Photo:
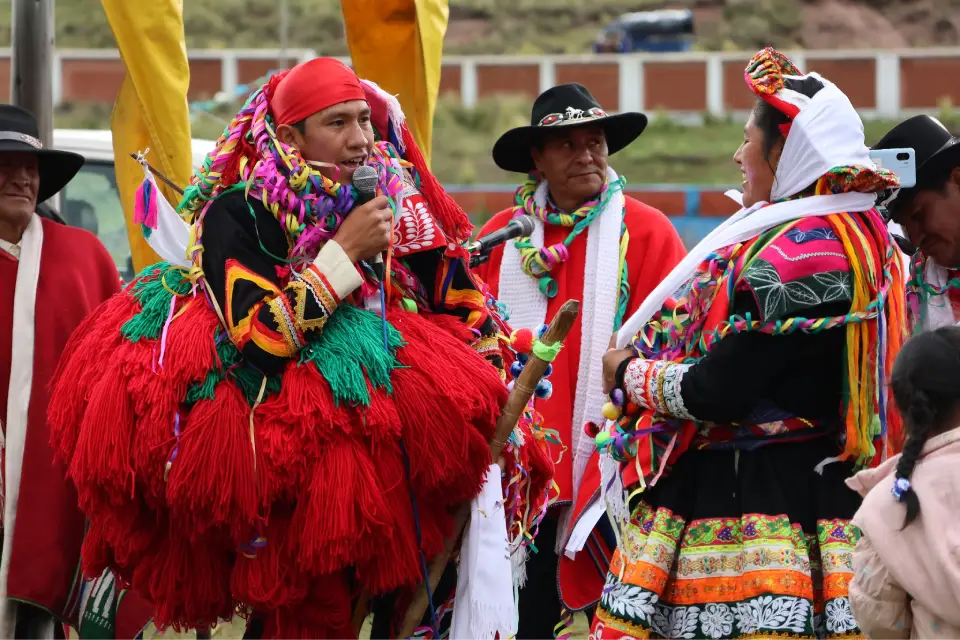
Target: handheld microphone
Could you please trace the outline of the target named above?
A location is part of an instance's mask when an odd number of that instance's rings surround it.
[[[528,215],[522,215],[514,218],[505,226],[489,234],[478,239],[475,244],[475,251],[482,254],[487,253],[495,247],[505,243],[510,240],[522,236],[527,236],[533,233],[535,226],[534,219]]]
[[[355,170],[353,175],[352,182],[353,186],[357,192],[357,196],[355,204],[359,206],[368,202],[376,196],[376,189],[378,181],[378,174],[376,169],[368,165],[362,165]],[[383,282],[384,276],[384,267],[382,255],[378,254],[371,260],[371,265],[379,280]]]

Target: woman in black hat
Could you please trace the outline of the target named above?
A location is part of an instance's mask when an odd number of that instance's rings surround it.
[[[914,320],[927,329],[960,322],[960,193],[960,138],[954,136],[936,119],[927,115],[919,115],[904,121],[888,132],[874,148],[879,149],[911,148],[915,149],[917,182],[915,187],[900,190],[886,204],[891,220],[905,231],[910,242],[918,251],[911,262],[911,278],[908,288]]]

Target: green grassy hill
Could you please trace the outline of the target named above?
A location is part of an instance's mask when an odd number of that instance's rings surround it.
[[[450,22],[444,50],[452,54],[582,53],[587,51],[600,28],[624,12],[650,9],[688,7],[695,10],[696,46],[702,49],[752,49],[773,43],[780,47],[834,48],[926,46],[960,44],[960,0],[590,0],[450,0]],[[188,48],[272,48],[278,45],[278,0],[184,0],[184,10]],[[339,0],[287,0],[291,12],[289,46],[315,49],[325,54],[346,54]],[[61,47],[92,48],[112,47],[113,40],[98,0],[56,0],[57,44]],[[0,46],[9,46],[11,0],[0,0]]]

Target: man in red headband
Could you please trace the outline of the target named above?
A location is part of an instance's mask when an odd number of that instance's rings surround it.
[[[192,228],[186,260],[170,251],[165,262],[146,268],[127,289],[98,310],[75,334],[60,366],[50,417],[54,446],[66,462],[91,526],[84,544],[84,572],[97,576],[106,568],[154,603],[157,626],[210,627],[239,607],[255,614],[263,637],[356,638],[351,613],[359,597],[395,594],[401,604],[422,580],[422,565],[441,550],[452,531],[451,509],[478,494],[491,466],[488,443],[506,396],[500,321],[480,291],[461,243],[470,232],[469,222],[428,172],[395,104],[335,59],[314,59],[274,77],[245,103],[187,189],[179,213]],[[377,197],[360,206],[350,185],[354,171],[364,164],[378,169]],[[529,474],[533,496],[544,492],[552,471],[548,459],[533,457]],[[166,228],[146,214],[147,233],[164,235]],[[369,263],[384,253],[385,278]],[[520,446],[510,446],[506,463],[519,459]],[[145,187],[146,211],[157,211]],[[529,433],[523,452],[537,447]]]

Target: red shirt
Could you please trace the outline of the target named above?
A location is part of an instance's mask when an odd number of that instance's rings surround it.
[[[676,230],[663,213],[632,198],[625,197],[625,222],[630,235],[626,258],[630,293],[626,317],[633,313],[648,294],[673,268],[685,256],[685,249]],[[560,502],[570,502],[573,496],[572,477],[573,465],[572,434],[574,428],[582,429],[583,425],[572,425],[580,355],[581,321],[578,317],[564,342],[565,346],[553,363],[553,372],[550,378],[553,385],[553,394],[549,400],[538,402],[538,408],[543,415],[545,428],[558,430],[561,440],[568,448],[555,472],[555,479],[560,489]],[[550,273],[558,285],[558,294],[547,302],[546,322],[550,321],[568,299],[582,300],[588,229],[569,245],[569,259]],[[502,246],[493,250],[488,262],[474,270],[480,278],[489,285],[493,295],[497,298],[503,252]],[[544,246],[562,242],[572,230],[568,227],[547,224],[544,231]],[[481,236],[505,226],[513,216],[513,208],[499,212],[480,231]],[[550,444],[553,460],[560,456],[561,447]],[[530,275],[519,272],[514,277],[526,278]],[[618,251],[619,247],[613,246],[610,251]]]

